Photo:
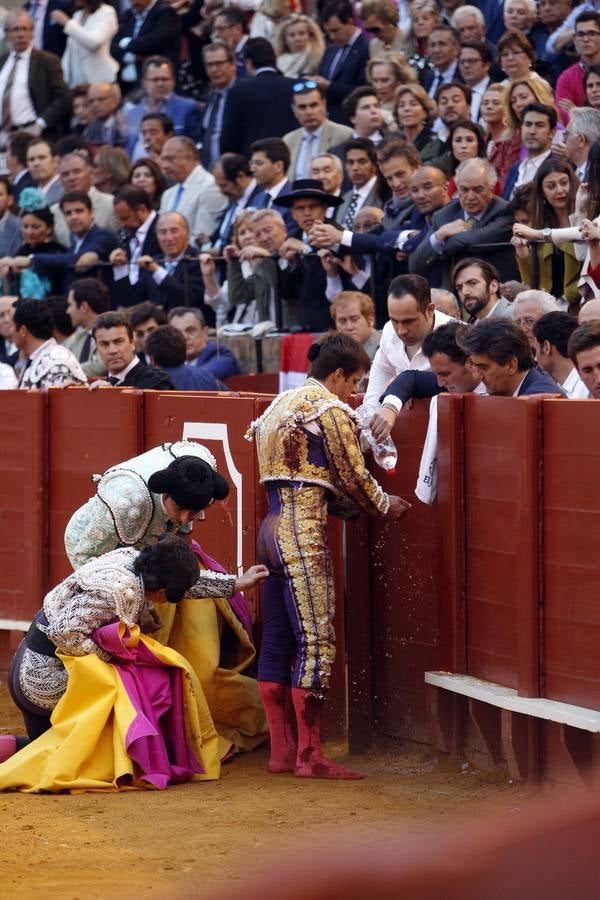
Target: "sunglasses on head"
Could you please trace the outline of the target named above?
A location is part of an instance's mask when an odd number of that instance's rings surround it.
[[[318,85],[316,81],[312,80],[307,80],[298,82],[293,85],[293,93],[300,93],[311,90],[317,89]]]

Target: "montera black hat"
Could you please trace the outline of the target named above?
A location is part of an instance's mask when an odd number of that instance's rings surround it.
[[[291,207],[294,201],[299,199],[310,198],[319,200],[326,207],[343,205],[343,198],[325,192],[321,181],[312,179],[302,179],[292,182],[292,192],[283,196],[278,196],[276,202],[277,206],[287,207]]]
[[[228,496],[229,490],[229,483],[205,461],[193,456],[183,456],[177,458],[166,468],[152,474],[148,481],[148,487],[153,493],[162,494],[168,494],[181,509],[193,510],[198,511],[207,507],[215,500],[221,500]]]

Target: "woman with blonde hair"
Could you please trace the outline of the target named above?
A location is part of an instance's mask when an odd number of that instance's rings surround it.
[[[262,0],[252,19],[250,26],[250,37],[262,37],[272,43],[279,26],[282,22],[291,13],[291,7],[290,0]]]
[[[384,117],[385,124],[389,127],[395,128],[394,115],[397,88],[403,85],[415,83],[417,79],[414,71],[404,58],[397,53],[387,52],[370,59],[366,68],[367,81],[375,88]]]
[[[419,152],[423,166],[444,153],[444,145],[431,129],[436,113],[436,104],[428,95],[424,88],[417,84],[406,84],[397,89],[394,112],[399,129],[406,141],[412,143]]]
[[[319,65],[325,50],[325,44],[322,32],[314,20],[303,14],[295,14],[286,18],[280,26],[274,38],[273,43],[277,59],[277,67],[286,77],[297,78],[304,75],[312,75],[317,74]]]
[[[411,28],[406,36],[404,52],[406,58],[411,66],[418,70],[422,70],[429,67],[427,56],[427,42],[429,35],[435,26],[441,22],[441,16],[435,0],[415,0],[411,7],[412,23]]]
[[[489,85],[483,95],[480,107],[480,114],[485,126],[487,141],[486,151],[488,159],[497,171],[500,183],[503,184],[511,166],[518,160],[521,146],[520,129],[511,127],[507,120],[506,107],[507,88],[497,82]]]
[[[507,86],[505,97],[505,115],[508,125],[515,131],[520,130],[523,110],[528,104],[536,102],[555,107],[555,102],[552,90],[549,84],[541,78],[529,76],[515,79]]]

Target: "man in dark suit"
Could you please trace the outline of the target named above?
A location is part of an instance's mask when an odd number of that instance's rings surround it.
[[[234,5],[228,5],[218,11],[213,20],[211,30],[212,41],[222,41],[234,52],[236,68],[235,76],[242,79],[246,78],[248,74],[245,64],[244,50],[248,39],[248,16],[246,10]]]
[[[515,397],[539,394],[556,394],[566,396],[559,385],[542,370],[536,367],[529,341],[525,333],[512,321],[503,317],[489,317],[459,335],[458,343],[470,357],[471,364],[479,374],[488,394],[495,396]]]
[[[31,17],[26,11],[17,9],[10,12],[5,22],[5,34],[12,51],[0,59],[0,109],[2,113],[1,129],[4,137],[4,146],[11,130],[24,129],[35,135],[43,134],[51,138],[60,137],[64,132],[71,109],[70,91],[64,81],[59,59],[52,54],[31,48],[33,29]],[[22,80],[27,82],[27,91],[13,90]]]
[[[129,127],[125,114],[119,108],[121,100],[121,93],[118,85],[105,82],[96,82],[91,84],[88,90],[88,101],[92,118],[83,133],[84,139],[94,146],[107,144],[112,146],[125,147],[129,140]]]
[[[252,143],[262,138],[279,137],[296,128],[298,124],[292,112],[293,80],[285,77],[277,71],[275,53],[271,44],[265,38],[252,38],[247,41],[243,51],[249,78],[238,80],[229,91],[225,104],[221,142],[221,152],[236,152],[248,158]]]
[[[27,150],[29,145],[35,138],[27,132],[16,132],[11,133],[7,148],[6,164],[12,183],[13,206],[15,210],[19,207],[19,195],[27,187],[34,187],[35,185],[27,166]]]
[[[354,23],[351,4],[345,0],[334,0],[325,6],[321,18],[323,28],[331,43],[326,50],[319,67],[319,74],[314,78],[326,92],[328,115],[331,120],[345,124],[349,124],[342,108],[343,101],[356,87],[366,84],[365,68],[369,58],[369,50],[368,41]]]
[[[507,243],[511,240],[513,220],[506,201],[494,197],[493,192],[497,178],[496,172],[487,160],[471,159],[461,162],[456,172],[457,197],[433,215],[429,232],[409,258],[409,271],[428,277],[432,287],[451,287],[450,273],[452,266],[462,258],[474,256],[493,261],[503,281],[519,278],[512,246],[503,247],[493,246],[488,249],[487,245]]]
[[[162,306],[166,311],[179,306],[197,307],[201,308],[208,324],[214,327],[215,321],[215,312],[204,304],[204,285],[197,256],[189,245],[190,232],[186,219],[178,212],[166,212],[159,215],[156,230],[162,261],[157,260],[148,255],[140,256],[138,262],[140,270],[140,286],[145,298]]]
[[[148,365],[140,359],[136,352],[136,347],[131,323],[124,313],[110,312],[99,316],[94,325],[92,331],[100,357],[108,373],[107,380],[94,383],[100,387],[106,385],[158,390],[174,390],[174,384],[166,373],[159,369]]]
[[[31,266],[37,274],[51,277],[61,273],[63,278],[62,293],[66,296],[72,283],[76,278],[96,275],[95,266],[100,261],[107,261],[111,252],[116,247],[116,238],[112,233],[95,225],[92,204],[88,194],[74,191],[63,195],[60,201],[60,207],[68,226],[70,234],[69,248],[63,253],[52,254],[48,253],[38,253],[28,257],[16,257],[14,261],[16,268],[20,269]]]
[[[246,209],[255,207],[256,198],[261,190],[251,172],[250,167],[246,159],[238,154],[223,154],[213,167],[212,174],[219,189],[223,195],[229,199],[229,204],[218,227],[211,237],[212,246],[220,251],[232,241],[233,229],[237,216]]]
[[[202,56],[209,83],[209,91],[205,108],[202,115],[200,140],[201,144],[201,161],[204,167],[209,171],[216,162],[221,154],[221,139],[226,99],[236,77],[236,59],[234,50],[223,41],[216,41],[205,46],[202,51]]]
[[[67,36],[62,26],[52,20],[51,13],[58,10],[71,17],[74,11],[74,4],[69,0],[49,0],[45,5],[37,0],[29,0],[24,5],[24,9],[29,13],[33,21],[33,46],[37,49],[52,53],[61,58],[66,46]]]
[[[447,84],[453,81],[463,81],[458,62],[460,50],[460,38],[458,32],[451,26],[447,24],[438,24],[431,32],[427,40],[427,52],[428,58],[433,68],[423,69],[420,73],[420,80],[422,85],[428,92],[430,97],[435,98],[437,92],[442,84]]]
[[[181,26],[180,18],[173,7],[162,0],[132,0],[131,7],[120,16],[120,27],[111,44],[111,56],[121,64],[119,76],[120,82],[127,92],[139,86],[141,78],[141,66],[145,58],[161,54],[167,56],[176,67],[179,57]]]
[[[282,215],[289,233],[295,232],[295,223],[288,208],[280,204],[279,200],[291,192],[291,185],[286,176],[290,163],[290,151],[283,138],[266,138],[255,142],[251,145],[250,170],[258,185],[259,192],[254,199],[254,204],[257,209],[273,209]]]
[[[145,288],[141,283],[138,261],[141,256],[157,257],[161,252],[156,233],[157,215],[146,192],[131,185],[125,185],[114,197],[114,211],[121,227],[117,235],[118,247],[111,252],[109,261],[112,265],[108,279],[112,308],[130,307],[146,299]]]

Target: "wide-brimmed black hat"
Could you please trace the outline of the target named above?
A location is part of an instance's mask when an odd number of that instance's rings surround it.
[[[344,202],[342,197],[329,194],[325,192],[321,181],[313,179],[302,179],[292,182],[292,192],[283,196],[279,195],[276,200],[277,206],[290,207],[296,199],[313,198],[323,202],[324,206],[340,206]]]
[[[205,461],[193,456],[181,456],[174,460],[168,467],[152,474],[148,481],[148,487],[153,493],[162,494],[168,494],[181,509],[198,511],[208,507],[213,500],[221,500],[228,496],[229,490],[229,483]]]

